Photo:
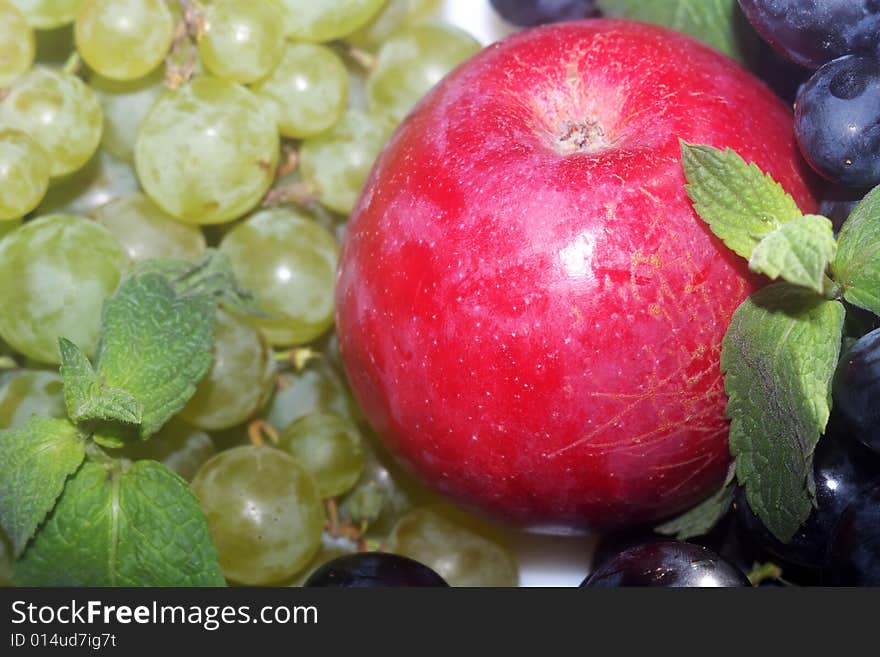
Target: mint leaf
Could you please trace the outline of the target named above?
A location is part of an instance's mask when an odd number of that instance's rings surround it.
[[[732,463],[722,487],[708,498],[699,504],[683,514],[654,528],[657,533],[674,536],[679,540],[686,540],[692,537],[704,535],[709,532],[730,508],[735,492],[735,476],[736,470],[735,463]]]
[[[224,586],[224,580],[208,530],[207,522],[187,484],[164,466],[153,461],[140,461],[131,465],[127,471],[87,462],[69,481],[57,505],[15,567],[16,583],[27,586]]]
[[[866,195],[843,225],[839,235],[837,256],[833,268],[837,283],[843,286],[845,298],[853,304],[880,315],[880,186]]]
[[[750,259],[753,251],[760,241],[778,229],[782,224],[800,218],[802,214],[793,199],[769,175],[765,175],[754,163],[748,164],[730,148],[724,151],[709,146],[681,143],[683,165],[688,184],[686,188],[697,212],[715,234],[732,250],[746,259]]]
[[[20,555],[39,526],[55,505],[69,475],[78,469],[85,456],[84,442],[73,425],[66,421],[33,416],[22,426],[0,432],[0,525],[12,542],[15,556]]]
[[[662,25],[688,34],[726,54],[741,61],[745,61],[751,53],[751,46],[755,39],[753,34],[747,30],[742,30],[736,0],[599,0],[599,5],[606,16],[623,17]]]
[[[825,275],[826,270],[834,258],[837,247],[831,221],[825,217],[814,215],[806,215],[785,223],[762,239],[754,248],[749,263],[750,270],[769,276],[773,279],[780,277],[791,283],[809,288],[820,294],[823,292]]]
[[[845,308],[840,302],[824,300],[808,289],[786,283],[779,283],[760,290],[747,299],[735,312],[722,344],[721,368],[725,374],[725,389],[729,398],[727,414],[730,420],[730,449],[736,460],[737,478],[744,487],[749,505],[774,535],[784,542],[788,542],[812,510],[813,500],[812,456],[820,434],[824,431],[830,413],[832,376],[839,357]]]

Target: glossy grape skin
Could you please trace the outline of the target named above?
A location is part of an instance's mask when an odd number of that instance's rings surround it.
[[[197,385],[195,393],[179,415],[192,425],[205,430],[217,430],[232,427],[248,419],[262,407],[272,393],[275,369],[271,351],[267,342],[260,332],[242,319],[222,311],[218,313],[213,351],[213,360],[211,369]]]
[[[118,160],[104,150],[100,150],[86,165],[71,175],[59,179],[51,180],[49,190],[36,210],[36,214],[79,214],[86,215],[115,198],[139,191],[138,182],[133,168],[128,164]]]
[[[860,493],[846,509],[842,515],[830,544],[828,566],[823,582],[832,586],[880,586],[880,479],[874,484]]]
[[[814,455],[814,476],[816,491],[815,507],[808,518],[789,543],[783,544],[772,535],[750,509],[742,493],[738,493],[736,508],[738,520],[758,545],[785,563],[816,569],[822,568],[826,564],[828,545],[836,525],[843,511],[863,487],[880,473],[880,460],[853,439],[843,427],[838,426],[839,420],[833,417],[826,435],[820,439]]]
[[[33,415],[60,419],[68,416],[65,404],[61,379],[57,373],[38,370],[24,370],[15,373],[0,388],[0,429],[7,429],[21,426]]]
[[[268,76],[253,87],[258,96],[270,103],[275,112],[281,134],[291,138],[302,138],[314,136],[328,130],[340,120],[346,109],[348,98],[348,73],[342,60],[330,49],[320,45],[304,43],[291,43],[286,46],[280,62]]]
[[[625,550],[592,572],[580,586],[590,588],[649,587],[747,587],[751,585],[743,573],[706,547],[666,540],[638,545]]]
[[[843,224],[858,204],[862,200],[869,190],[857,189],[841,186],[830,185],[823,193],[819,208],[819,214],[831,219],[835,232],[839,231]]]
[[[124,81],[114,80],[95,74],[90,77],[89,86],[97,93],[104,117],[104,125],[101,145],[113,156],[124,161],[133,163],[136,138],[143,119],[164,90],[164,73],[162,69],[158,69],[149,75],[136,80]]]
[[[373,163],[392,131],[392,124],[381,117],[369,115],[351,108],[332,129],[321,135],[303,142],[300,152],[302,174],[308,179],[318,183],[320,202],[337,213],[348,214],[352,210]]]
[[[191,480],[202,465],[217,453],[213,442],[208,434],[175,418],[165,425],[161,430],[146,441],[133,442],[118,450],[112,452],[112,456],[119,456],[133,460],[154,460],[162,463],[185,480]]]
[[[68,215],[50,215],[26,223],[0,242],[0,334],[14,349],[39,362],[59,364],[58,339],[65,336],[89,354],[93,353],[97,342],[101,310],[104,301],[115,289],[126,263],[124,252],[108,230],[85,218]]]
[[[164,0],[85,0],[75,20],[75,38],[78,51],[89,66],[101,75],[116,80],[132,80],[144,76],[161,64],[169,51],[174,34],[174,25],[172,16]]]
[[[208,71],[219,77],[236,82],[247,83],[255,81],[269,74],[278,63],[284,48],[284,37],[283,14],[279,5],[269,2],[254,2],[250,0],[217,0],[205,8],[205,29],[199,40],[199,51],[203,62]]]
[[[876,39],[880,29],[880,7],[875,0],[739,0],[740,5],[749,21],[759,34],[783,55],[803,66],[814,69],[838,57],[853,53],[880,54],[880,42]]]
[[[376,49],[386,40],[401,28],[431,18],[439,11],[440,0],[388,0],[380,11],[367,24],[345,37],[347,42],[357,47],[369,49]]]
[[[34,61],[36,45],[34,32],[19,9],[5,0],[0,0],[0,88],[8,87],[18,77],[29,70]]]
[[[252,92],[231,82],[211,77],[199,77],[175,90],[165,92],[153,106],[142,123],[135,147],[135,159],[138,175],[145,192],[164,210],[182,221],[201,224],[222,223],[243,215],[258,203],[272,182],[279,152],[279,137],[272,113]]]
[[[360,588],[417,587],[448,587],[447,582],[436,572],[422,563],[399,555],[379,552],[363,552],[339,557],[326,563],[311,574],[303,586],[307,587]]]
[[[0,102],[0,127],[12,127],[27,133],[43,148],[50,160],[50,176],[57,177],[70,173],[82,167],[96,151],[101,138],[102,128],[102,112],[95,93],[76,76],[42,67],[36,67],[17,80],[10,90],[8,96]]]
[[[415,508],[398,521],[388,539],[387,550],[424,563],[435,570],[453,587],[486,586],[501,587],[518,586],[518,572],[515,560],[506,548],[498,542],[489,538],[486,533],[473,530],[476,519],[464,520],[462,513],[445,506]]]
[[[364,25],[379,12],[386,0],[279,0],[285,13],[285,34],[289,39],[316,42],[325,42],[346,36]]]
[[[323,359],[316,359],[307,364],[302,371],[279,375],[279,389],[265,409],[264,417],[274,427],[282,429],[301,417],[314,412],[325,412],[332,413],[353,422],[359,419],[354,403],[344,381]]]
[[[600,14],[595,0],[490,0],[490,4],[501,17],[515,25],[523,27],[530,27],[548,23],[589,18]]]
[[[58,27],[72,22],[84,0],[8,0],[13,4],[17,6],[27,18],[29,24],[36,29],[44,30]]]
[[[880,60],[852,55],[839,58],[821,67],[804,86],[798,95],[795,112],[795,130],[802,153],[813,168],[831,181],[852,187],[870,187],[880,183]]]
[[[49,183],[50,160],[41,147],[27,134],[18,130],[0,128],[0,221],[6,221],[23,217],[35,208],[47,193]]]
[[[206,244],[204,236],[198,227],[180,223],[165,213],[143,193],[135,193],[118,197],[92,211],[92,217],[111,232],[125,251],[129,259],[133,262],[154,258],[170,258],[192,260],[199,258],[205,250]]]
[[[252,321],[262,329],[272,345],[290,345],[307,343],[324,333],[333,324],[333,290],[338,252],[338,246],[333,236],[305,215],[289,206],[260,211],[232,229],[221,241],[220,250],[228,256],[234,272],[243,286],[255,292],[261,307],[270,318],[256,318]]]
[[[837,370],[833,386],[834,400],[834,407],[857,439],[876,453],[880,454],[880,329],[876,329],[860,338],[842,358]]]
[[[480,43],[461,29],[446,24],[422,24],[411,27],[396,34],[383,44],[378,53],[375,66],[370,70],[367,80],[367,97],[369,106],[372,111],[386,114],[396,121],[401,121],[423,95],[435,85],[450,71],[481,49]]]
[[[347,492],[355,485],[364,469],[364,450],[361,436],[356,426],[338,416],[327,413],[311,413],[293,422],[282,431],[278,446],[295,458],[305,470],[311,474],[317,485],[322,498],[336,497]]]
[[[269,447],[238,447],[217,454],[200,468],[190,485],[207,517],[212,537],[218,549],[220,564],[228,580],[247,585],[266,585],[280,582],[293,576],[307,565],[320,548],[324,517],[322,505],[314,482],[290,456],[279,450]]]

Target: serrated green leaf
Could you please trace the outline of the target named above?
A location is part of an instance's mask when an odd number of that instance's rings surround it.
[[[681,541],[708,533],[727,512],[731,506],[735,493],[735,482],[736,470],[735,463],[732,463],[724,482],[720,489],[702,502],[686,512],[654,528],[657,533],[674,536]]]
[[[665,26],[688,34],[726,54],[741,61],[749,60],[756,40],[752,31],[743,29],[744,25],[735,0],[599,0],[598,4],[605,15],[615,17],[624,17]]]
[[[845,310],[840,302],[825,300],[808,289],[786,283],[779,283],[763,289],[749,297],[735,312],[722,344],[721,368],[725,375],[725,389],[728,396],[727,416],[731,420],[730,449],[736,460],[738,481],[744,486],[749,505],[774,535],[784,542],[788,542],[812,510],[814,490],[812,456],[820,435],[827,425],[831,404],[831,379],[839,357]]]
[[[20,555],[39,526],[55,505],[69,475],[78,469],[85,456],[84,442],[73,425],[66,421],[32,416],[22,427],[0,431],[0,524],[12,542],[15,556]]]
[[[825,217],[814,215],[806,215],[785,223],[762,239],[754,248],[749,263],[750,270],[770,276],[771,279],[781,278],[791,283],[809,288],[820,294],[823,292],[826,269],[834,258],[837,247],[831,221]]]
[[[880,315],[880,186],[866,195],[843,225],[839,234],[837,255],[833,266],[836,282],[843,287],[845,298],[851,303],[874,313]]]
[[[88,462],[69,481],[58,503],[15,567],[16,583],[27,586],[221,586],[225,583],[208,529],[207,522],[187,484],[164,466],[153,461],[137,461],[126,471]]]
[[[723,151],[710,146],[682,143],[682,161],[688,184],[686,188],[697,212],[715,234],[733,251],[748,260],[758,243],[786,223],[803,216],[792,197],[768,175],[764,174],[754,163],[748,164],[731,149]]]

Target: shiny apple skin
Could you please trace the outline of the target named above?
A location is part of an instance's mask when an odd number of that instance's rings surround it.
[[[817,207],[793,137],[791,113],[764,85],[732,61],[685,36],[661,28],[626,21],[594,20],[536,28],[489,47],[451,74],[425,97],[393,136],[371,173],[348,227],[337,279],[337,323],[343,359],[358,401],[389,449],[428,484],[469,507],[537,531],[566,532],[605,530],[651,522],[690,507],[720,484],[729,462],[719,346],[733,311],[758,283],[697,217],[685,192],[678,139],[733,149],[774,176],[808,213]]]

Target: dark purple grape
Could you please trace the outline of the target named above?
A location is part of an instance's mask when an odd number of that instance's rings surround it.
[[[828,567],[826,571],[825,584],[835,586],[880,586],[880,482],[855,498],[842,515],[830,545]]]
[[[850,55],[835,60],[821,67],[803,87],[797,98],[795,114],[795,131],[802,154],[815,170],[831,181],[852,187],[868,188],[880,183],[880,60],[864,56]]]
[[[852,438],[841,424],[839,418],[834,417],[829,424],[827,435],[821,438],[814,455],[814,477],[816,489],[816,507],[789,543],[784,544],[773,536],[749,507],[742,491],[738,492],[735,504],[738,520],[759,546],[784,563],[819,570],[826,564],[828,545],[835,526],[843,511],[861,489],[872,482],[880,473],[880,462],[873,454]]]
[[[750,586],[748,579],[740,570],[709,549],[698,545],[667,540],[643,544],[628,548],[600,566],[584,580],[580,587],[597,588],[642,587],[743,587]]]
[[[753,49],[754,59],[751,67],[757,76],[763,80],[778,96],[789,104],[793,104],[799,90],[811,75],[812,71],[794,63],[780,55],[765,42],[755,38],[756,45]]]
[[[843,224],[852,212],[855,207],[870,190],[866,189],[858,189],[837,185],[830,185],[823,191],[819,209],[819,214],[828,218],[832,221],[835,232],[839,231]]]
[[[500,16],[509,22],[519,26],[528,27],[549,23],[594,17],[599,14],[595,0],[489,0],[492,6]]]
[[[304,585],[308,587],[353,588],[424,587],[448,587],[446,581],[428,566],[409,558],[394,554],[377,552],[364,552],[342,556],[325,563],[309,576]]]
[[[748,20],[762,37],[784,56],[798,64],[813,69],[839,57],[850,54],[880,55],[880,0],[738,0]]]
[[[862,336],[842,358],[835,377],[833,390],[835,407],[853,433],[855,437],[874,452],[880,453],[880,328]]]

